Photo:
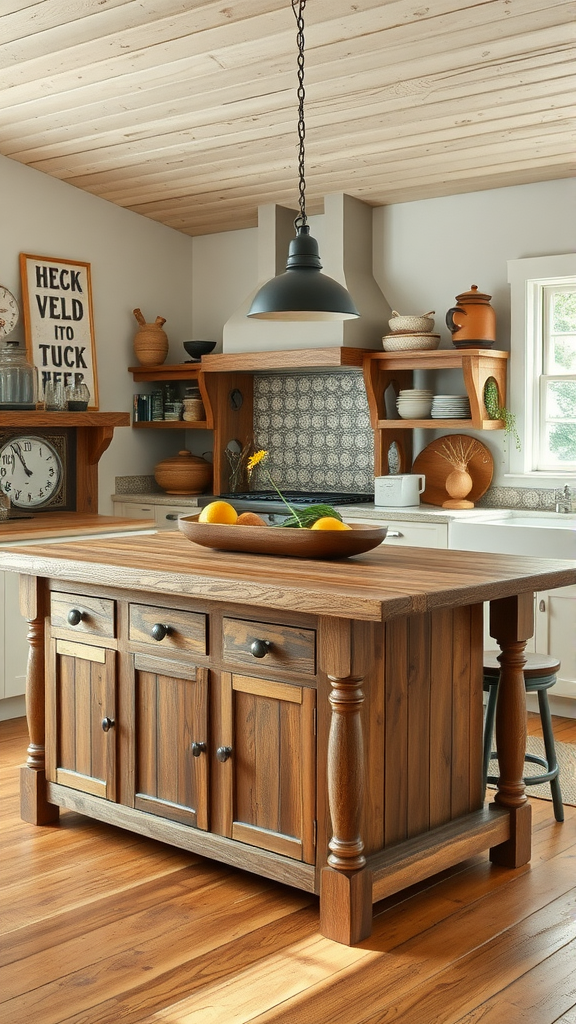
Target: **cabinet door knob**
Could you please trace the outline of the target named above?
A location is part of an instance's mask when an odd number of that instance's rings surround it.
[[[106,733],[110,731],[110,729],[115,725],[115,721],[105,716],[102,721],[102,730]]]
[[[158,641],[162,641],[171,631],[171,627],[167,625],[159,623],[153,625],[151,631],[151,635],[154,640]]]
[[[67,622],[72,626],[76,626],[82,621],[83,617],[83,613],[79,609],[75,608],[71,608],[67,615]]]
[[[201,753],[206,752],[207,747],[205,742],[193,742],[191,747],[192,753],[194,757],[200,757]]]
[[[255,639],[250,646],[250,653],[256,658],[264,658],[271,648],[271,642],[267,640]]]
[[[541,612],[545,612],[546,610],[546,604],[545,600],[541,599],[539,603],[539,611]]]
[[[165,519],[168,521],[177,521],[179,517],[179,513],[168,513],[170,514],[166,514]]]
[[[388,531],[386,536],[388,537],[386,538],[401,538],[405,535],[402,532],[398,531]]]
[[[216,751],[216,757],[218,761],[223,763],[227,761],[230,757],[232,753],[232,748],[228,746],[220,746]]]

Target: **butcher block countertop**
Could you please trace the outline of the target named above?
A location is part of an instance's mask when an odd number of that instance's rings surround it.
[[[214,551],[192,543],[177,533],[107,538],[0,550],[0,568],[73,582],[82,582],[175,595],[189,595],[202,599],[370,621],[491,600],[534,591],[576,584],[576,561],[555,561],[542,559],[382,545],[365,554],[338,561],[317,561]],[[122,521],[115,519],[114,526],[119,529]]]
[[[37,514],[30,518],[14,519],[0,522],[0,545],[48,539],[89,534],[112,533],[157,529],[154,519],[147,520],[78,512],[47,512]]]

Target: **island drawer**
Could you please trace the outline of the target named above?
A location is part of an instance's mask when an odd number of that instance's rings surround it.
[[[316,634],[313,630],[277,624],[230,618],[223,618],[223,655],[224,661],[254,669],[260,664],[267,667],[272,666],[313,676],[316,671]]]
[[[154,605],[130,604],[128,633],[130,641],[150,645],[159,650],[191,652],[197,655],[205,655],[207,651],[207,616],[203,613]]]
[[[116,627],[115,604],[113,600],[92,596],[69,593],[52,592],[50,600],[50,618],[52,631],[54,635],[59,631],[65,631],[111,639],[116,636]]]

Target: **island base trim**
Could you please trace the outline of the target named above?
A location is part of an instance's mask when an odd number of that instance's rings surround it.
[[[249,871],[311,893],[317,893],[314,867],[262,850],[240,844],[236,841],[138,810],[48,782],[46,788],[48,801],[53,804],[71,810],[119,827],[229,865],[241,870]]]
[[[388,849],[368,858],[368,866],[371,870],[373,879],[372,902],[376,902],[471,857],[505,843],[510,839],[512,828],[509,811],[488,805],[481,809],[449,822],[445,825]]]

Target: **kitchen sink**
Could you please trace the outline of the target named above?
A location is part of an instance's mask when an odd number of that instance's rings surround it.
[[[448,543],[450,548],[463,550],[535,556],[545,558],[576,559],[576,515],[561,513],[528,513],[511,511],[506,513],[487,514],[485,519],[478,518],[468,521],[460,519],[449,522]]]

